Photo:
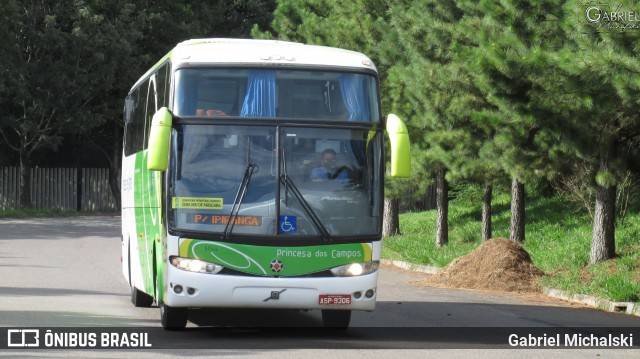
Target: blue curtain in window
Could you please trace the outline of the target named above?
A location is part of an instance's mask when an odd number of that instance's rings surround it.
[[[263,117],[272,118],[276,116],[276,80],[275,71],[261,70],[249,71],[247,87],[247,92],[241,110],[240,116],[245,117]]]
[[[363,76],[357,75],[344,75],[340,77],[339,82],[343,101],[349,113],[349,121],[370,121],[369,107],[365,95],[365,80]]]
[[[365,95],[365,78],[360,75],[344,75],[340,77],[339,82],[343,101],[349,114],[348,121],[370,121],[369,107]],[[359,169],[364,163],[366,158],[364,141],[352,140],[346,148],[348,154],[354,158]]]

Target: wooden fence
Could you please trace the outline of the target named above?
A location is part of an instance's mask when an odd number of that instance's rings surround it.
[[[109,169],[103,168],[30,168],[30,188],[32,207],[40,209],[59,209],[89,211],[113,211],[118,210],[114,197],[109,186]],[[15,209],[20,207],[19,194],[19,167],[1,167],[0,172],[0,209]]]
[[[424,194],[420,195],[411,192],[407,192],[399,196],[400,202],[401,211],[418,211],[431,210],[436,208],[436,185],[434,184],[429,186],[428,186]]]

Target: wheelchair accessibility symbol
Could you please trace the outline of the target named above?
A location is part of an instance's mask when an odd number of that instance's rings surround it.
[[[295,233],[297,230],[297,217],[295,216],[280,216],[280,218],[279,222],[280,222],[279,226],[281,233]]]

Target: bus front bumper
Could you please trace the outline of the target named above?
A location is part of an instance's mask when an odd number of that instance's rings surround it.
[[[378,271],[364,276],[344,277],[308,277],[302,278],[238,276],[187,272],[168,265],[163,300],[166,305],[173,307],[204,308],[211,307],[238,308],[318,309],[332,309],[372,311],[375,307]]]

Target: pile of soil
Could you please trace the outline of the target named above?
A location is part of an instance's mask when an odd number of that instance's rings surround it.
[[[540,292],[539,280],[544,274],[541,270],[534,266],[528,253],[516,242],[501,237],[484,242],[474,251],[465,256],[458,258],[436,274],[427,279],[422,283],[430,285],[450,287],[515,292]]]

